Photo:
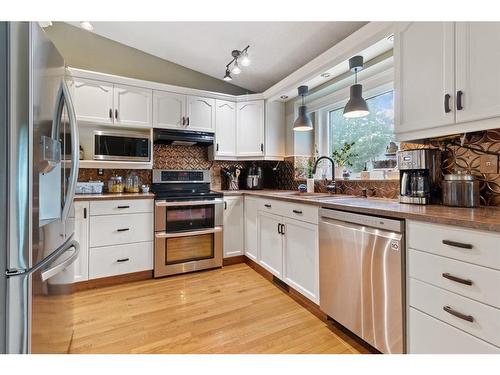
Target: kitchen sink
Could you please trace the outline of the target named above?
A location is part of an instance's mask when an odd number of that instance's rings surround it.
[[[310,193],[304,192],[304,193],[297,191],[287,191],[283,192],[280,192],[272,193],[276,195],[287,196],[294,196],[306,198],[312,198],[327,197],[331,197],[332,195],[333,194],[325,193]]]

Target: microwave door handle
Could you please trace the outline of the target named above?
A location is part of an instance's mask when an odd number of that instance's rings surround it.
[[[79,139],[78,128],[75,111],[69,89],[65,80],[62,80],[61,85],[67,109],[71,135],[71,173],[69,178],[69,182],[66,194],[64,205],[62,212],[62,221],[64,222],[68,217],[71,205],[74,198],[75,190],[78,176],[79,162]]]

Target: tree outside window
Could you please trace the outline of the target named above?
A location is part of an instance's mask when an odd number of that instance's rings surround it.
[[[351,159],[352,167],[348,167],[352,172],[357,173],[363,171],[366,162],[369,170],[371,161],[385,159],[386,148],[391,141],[395,141],[394,128],[394,100],[393,90],[366,100],[369,107],[370,113],[367,117],[350,119],[343,117],[343,107],[329,112],[330,142],[330,154],[335,150],[340,150],[346,143],[350,144],[355,142],[351,149],[356,156]]]

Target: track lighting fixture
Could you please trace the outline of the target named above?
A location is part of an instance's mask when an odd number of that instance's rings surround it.
[[[233,58],[226,66],[226,72],[223,79],[226,81],[232,80],[231,73],[235,75],[241,74],[241,70],[240,65],[244,67],[249,66],[251,62],[248,54],[248,50],[250,46],[249,45],[242,50],[233,50],[231,54]],[[233,65],[232,67],[231,69],[231,65]]]

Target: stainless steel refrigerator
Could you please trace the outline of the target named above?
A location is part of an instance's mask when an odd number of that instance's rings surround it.
[[[73,311],[72,288],[61,275],[79,256],[79,244],[73,239],[74,231],[73,199],[79,164],[78,155],[79,143],[76,119],[67,82],[70,78],[66,72],[63,58],[37,23],[21,22],[0,22],[0,257],[1,274],[0,309],[0,352],[11,353],[62,353],[69,352],[73,333]]]

